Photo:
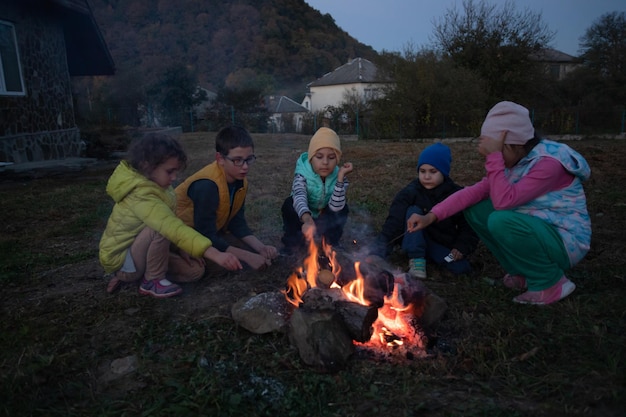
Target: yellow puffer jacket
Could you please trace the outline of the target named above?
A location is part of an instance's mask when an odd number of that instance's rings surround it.
[[[106,273],[113,273],[122,267],[127,251],[136,237],[143,228],[148,227],[158,232],[175,245],[195,257],[202,257],[204,253],[212,244],[210,240],[186,225],[173,213],[176,206],[173,188],[164,189],[132,168],[126,161],[122,161],[115,170],[109,179],[106,190],[115,202],[113,209],[100,242],[99,259]]]

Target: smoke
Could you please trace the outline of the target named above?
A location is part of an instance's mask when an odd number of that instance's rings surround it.
[[[370,255],[377,252],[375,243],[379,231],[374,228],[371,215],[368,211],[361,208],[354,208],[350,207],[350,213],[343,236],[344,242],[348,242],[346,249],[352,254],[351,256],[356,261],[362,261]]]

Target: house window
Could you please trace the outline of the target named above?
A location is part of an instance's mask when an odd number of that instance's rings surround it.
[[[14,26],[10,23],[4,21],[0,21],[0,95],[23,95],[25,94],[15,34]]]

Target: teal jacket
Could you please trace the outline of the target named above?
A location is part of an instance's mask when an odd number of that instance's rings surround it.
[[[311,215],[316,219],[319,215],[321,210],[327,206],[331,198],[337,180],[339,168],[336,166],[332,173],[326,177],[325,181],[322,181],[321,177],[315,173],[308,158],[308,153],[305,152],[298,158],[295,169],[295,174],[300,174],[306,179],[307,189],[307,196],[308,204]]]

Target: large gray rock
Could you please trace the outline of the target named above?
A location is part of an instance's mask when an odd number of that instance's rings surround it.
[[[251,332],[257,334],[261,334],[273,332],[285,332],[292,309],[291,305],[286,299],[284,294],[279,292],[267,292],[243,298],[237,301],[231,308],[231,314],[236,323]]]

